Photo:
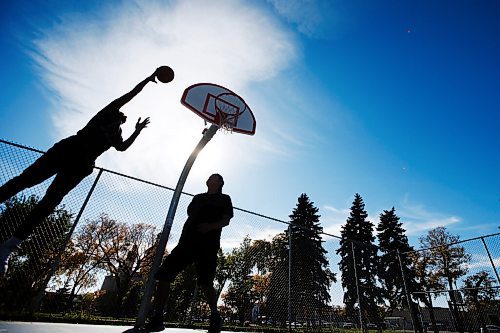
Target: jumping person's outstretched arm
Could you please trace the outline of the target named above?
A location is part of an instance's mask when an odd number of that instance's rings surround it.
[[[122,143],[115,145],[115,149],[119,151],[124,151],[129,148],[138,136],[143,129],[150,123],[149,117],[148,117],[142,122],[141,123],[141,118],[139,118],[135,126],[135,130],[132,134],[128,139],[123,141]]]
[[[131,91],[116,99],[108,105],[112,107],[111,109],[119,109],[126,104],[135,97],[138,93],[142,91],[146,84],[150,82],[154,82],[157,83],[155,79],[157,70],[155,70],[155,72],[136,85]]]

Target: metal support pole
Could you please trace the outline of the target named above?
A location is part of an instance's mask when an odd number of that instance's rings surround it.
[[[419,326],[415,313],[414,304],[411,298],[407,283],[406,276],[404,272],[404,267],[399,249],[398,248],[397,253],[399,262],[403,281],[403,285],[405,289],[406,299],[407,297],[408,308],[410,312],[412,322],[414,331],[416,333],[420,333],[416,326]]]
[[[173,222],[181,193],[186,180],[192,166],[198,154],[212,138],[219,128],[217,125],[212,124],[208,129],[204,131],[203,136],[187,160],[179,178],[171,201],[166,219],[159,242],[157,251],[155,255],[145,288],[138,315],[135,324],[135,328],[143,328],[149,308],[155,285],[155,280],[154,275],[160,264],[163,257]]]
[[[357,273],[356,259],[354,247],[354,243],[352,242],[351,241],[351,246],[353,257],[353,262],[355,277],[356,281],[356,285],[357,297],[359,313],[359,318],[362,332],[363,330],[364,332],[364,327],[362,311],[361,300],[359,286],[358,274]]]
[[[49,273],[45,279],[43,286],[37,293],[33,299],[31,303],[31,309],[33,313],[39,310],[41,303],[41,301],[45,293],[45,290],[51,278],[59,265],[64,251],[70,241],[76,227],[83,213],[98,182],[103,172],[103,169],[100,169],[86,197],[72,226],[68,233],[65,241],[62,245],[56,258],[53,262]]]
[[[292,312],[292,301],[291,292],[292,264],[292,226],[293,225],[289,224],[289,262],[288,283],[288,328],[289,332],[291,332]]]
[[[494,261],[493,261],[490,253],[486,243],[484,240],[484,237],[481,237],[481,240],[484,246],[488,256],[491,264],[495,273],[497,280],[497,282],[500,286],[500,278],[494,263]]]

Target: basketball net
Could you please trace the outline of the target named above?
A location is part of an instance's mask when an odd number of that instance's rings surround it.
[[[239,114],[239,109],[236,107],[230,104],[220,100],[217,100],[215,104],[216,115],[214,121],[218,125],[220,130],[225,134],[229,134],[233,133],[233,128],[236,126]]]

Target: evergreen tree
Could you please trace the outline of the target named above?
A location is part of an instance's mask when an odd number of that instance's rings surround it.
[[[327,252],[323,247],[321,236],[323,230],[319,223],[318,210],[304,193],[298,198],[298,202],[290,217],[290,227],[282,233],[275,237],[271,245],[271,255],[268,261],[271,263],[272,271],[269,281],[269,291],[267,305],[268,312],[274,320],[279,321],[283,326],[287,320],[288,308],[288,301],[289,273],[291,276],[291,289],[292,321],[300,321],[314,318],[314,313],[319,313],[330,300],[329,288],[331,283],[336,281],[335,276],[328,267],[329,263],[326,257]],[[289,248],[291,239],[291,272],[289,272],[290,253]]]
[[[383,292],[385,297],[389,302],[391,309],[395,309],[408,308],[407,300],[405,296],[405,291],[403,277],[401,270],[401,266],[405,269],[404,273],[409,291],[416,291],[416,283],[411,258],[403,253],[414,250],[409,244],[405,232],[399,219],[395,212],[394,206],[390,211],[385,210],[380,215],[380,221],[377,227],[379,248],[382,253],[379,260],[378,276],[383,286]],[[401,254],[401,264],[398,255],[398,250]]]
[[[329,263],[326,257],[327,252],[323,247],[321,235],[323,230],[319,223],[318,208],[315,207],[306,194],[302,194],[298,199],[297,205],[290,216],[291,228],[292,249],[291,253],[292,273],[292,311],[294,316],[305,318],[312,318],[314,313],[319,313],[321,308],[330,301],[329,287],[332,282],[335,282],[335,275],[328,269]]]
[[[385,210],[380,215],[380,221],[377,227],[379,245],[379,249],[382,253],[379,260],[378,273],[379,280],[383,286],[382,291],[383,296],[388,300],[391,309],[401,309],[405,308],[411,310],[412,320],[420,331],[421,327],[418,318],[417,303],[412,299],[407,298],[406,291],[410,293],[419,289],[412,259],[407,253],[414,250],[409,244],[406,235],[398,216],[396,215],[394,206],[390,211]]]
[[[380,322],[380,316],[376,302],[381,302],[381,293],[380,289],[376,284],[377,262],[377,249],[373,244],[375,238],[373,235],[374,224],[367,220],[367,215],[362,197],[356,193],[351,209],[350,215],[342,228],[341,233],[340,247],[336,253],[342,257],[339,263],[339,267],[342,274],[342,284],[344,291],[344,302],[348,316],[351,316],[353,322],[358,320],[358,311],[355,312],[355,305],[361,307],[361,311],[364,318],[372,322]],[[359,303],[358,300],[358,289],[359,291]]]

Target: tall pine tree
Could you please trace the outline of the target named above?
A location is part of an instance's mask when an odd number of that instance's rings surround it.
[[[323,247],[321,235],[324,229],[320,226],[318,210],[310,200],[306,194],[301,194],[298,200],[296,207],[290,217],[291,226],[292,252],[291,256],[292,268],[292,306],[293,312],[297,317],[312,318],[314,313],[319,313],[322,307],[330,301],[329,289],[331,282],[334,282],[335,277],[328,267],[329,263],[326,257],[327,252]]]
[[[323,247],[321,236],[323,229],[319,224],[318,210],[304,193],[298,198],[298,202],[290,217],[290,228],[286,230],[281,238],[277,238],[273,241],[276,245],[279,240],[282,245],[281,249],[289,249],[288,245],[291,238],[291,259],[289,251],[276,253],[276,260],[270,282],[269,303],[278,315],[278,305],[281,304],[282,316],[287,305],[288,285],[288,264],[291,260],[291,289],[292,321],[304,321],[314,318],[314,313],[320,313],[330,300],[329,288],[331,283],[335,281],[335,275],[328,269],[329,264],[326,256],[327,252]]]
[[[403,276],[398,255],[398,250],[401,254],[401,259],[407,284],[411,292],[416,290],[411,288],[416,286],[416,279],[413,272],[411,259],[403,253],[414,250],[409,244],[408,239],[405,234],[406,230],[403,228],[399,218],[395,212],[394,206],[391,210],[385,210],[380,215],[380,221],[377,227],[379,248],[382,253],[380,257],[378,271],[378,276],[383,286],[384,297],[388,300],[391,309],[397,309],[408,308],[405,292]]]
[[[373,244],[375,238],[373,235],[374,224],[367,220],[367,215],[362,197],[356,193],[351,209],[350,215],[342,228],[341,233],[340,248],[336,251],[342,258],[339,263],[339,267],[342,274],[342,284],[344,291],[344,301],[347,313],[353,321],[358,321],[359,307],[356,312],[356,306],[361,307],[361,311],[364,321],[379,322],[380,318],[377,303],[381,301],[380,292],[380,288],[376,286],[377,263],[377,249]],[[358,300],[358,290],[359,292],[359,303]]]

